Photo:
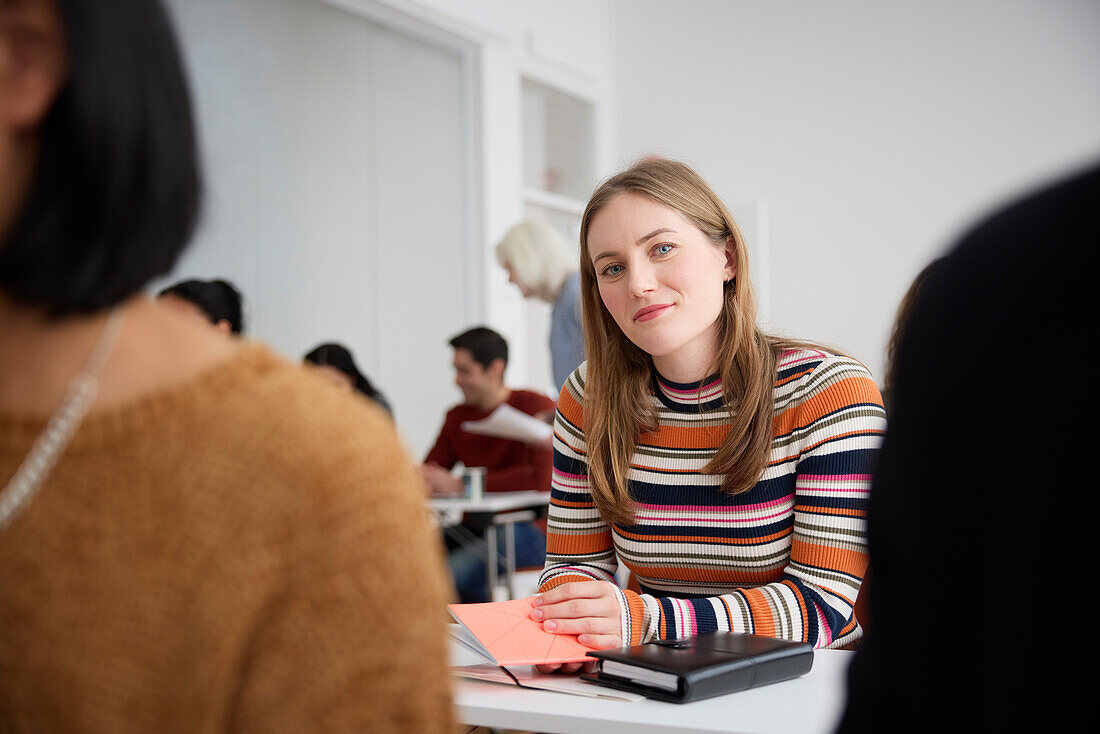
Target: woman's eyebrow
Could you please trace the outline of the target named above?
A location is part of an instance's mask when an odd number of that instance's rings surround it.
[[[669,228],[658,228],[638,239],[637,244],[642,244],[648,240],[660,234],[667,233],[675,233],[676,230]],[[612,257],[618,253],[611,251],[606,251],[597,255],[593,259],[593,264],[604,258]]]
[[[651,238],[664,233],[675,233],[676,231],[670,228],[658,228],[640,238],[637,242],[637,244],[641,244]]]

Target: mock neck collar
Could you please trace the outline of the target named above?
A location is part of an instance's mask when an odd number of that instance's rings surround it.
[[[651,369],[653,389],[654,393],[666,407],[679,412],[690,412],[697,413],[700,409],[708,410],[720,407],[723,403],[722,382],[718,373],[714,373],[696,382],[678,383],[661,376],[655,367]]]

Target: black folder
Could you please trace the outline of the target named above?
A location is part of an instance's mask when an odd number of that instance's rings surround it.
[[[657,641],[636,646],[587,653],[599,660],[597,672],[581,675],[587,680],[618,689],[632,691],[659,700],[682,703],[734,692],[795,678],[810,671],[813,661],[813,647],[808,643],[797,643],[757,635],[725,632],[708,632],[689,638]]]

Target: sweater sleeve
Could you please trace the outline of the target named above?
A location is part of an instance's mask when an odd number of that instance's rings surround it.
[[[840,646],[855,637],[854,603],[866,564],[865,518],[871,468],[886,422],[877,388],[863,366],[849,360],[832,359],[810,374],[777,410],[775,433],[786,440],[774,442],[769,471],[789,461],[795,463],[794,517],[789,559],[778,581],[757,586],[737,588],[719,596],[696,598],[659,597],[622,590],[623,638],[631,644],[693,635],[713,630],[729,630],[811,642],[815,647]],[[573,580],[614,580],[616,562],[610,527],[598,516],[588,487],[583,435],[579,428],[579,408],[559,400],[559,422],[548,532],[547,567],[541,579],[543,590]]]
[[[570,375],[562,389],[557,405],[555,427],[551,494],[547,528],[546,564],[540,579],[539,592],[573,581],[602,581],[616,585],[620,606],[620,619],[624,644],[637,644],[641,641],[642,621],[646,609],[638,595],[618,588],[615,576],[618,566],[610,525],[603,520],[592,499],[588,482],[586,445],[582,425],[582,407],[585,364]]]
[[[551,482],[552,455],[550,450],[515,441],[516,446],[512,456],[513,460],[506,466],[488,470],[486,474],[486,492],[515,491],[548,491]],[[554,409],[554,402],[544,395],[532,392],[523,391],[515,394],[512,406],[530,415]]]
[[[433,447],[425,458],[424,463],[433,463],[448,470],[454,467],[458,460],[453,441],[454,432],[458,429],[457,422],[453,420],[452,412],[448,412]]]

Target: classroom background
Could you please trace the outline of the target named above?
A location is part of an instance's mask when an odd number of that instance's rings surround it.
[[[456,402],[447,338],[479,322],[498,330],[512,345],[507,384],[553,392],[546,342],[549,304],[523,299],[494,258],[493,245],[516,221],[541,215],[573,239],[585,200],[598,181],[647,153],[677,158],[694,166],[729,204],[747,234],[766,327],[774,331],[843,346],[868,365],[881,384],[886,341],[898,301],[917,272],[970,222],[1000,201],[1093,159],[1100,150],[1099,4],[1091,0],[933,0],[922,3],[663,0],[169,0],[190,68],[208,184],[205,215],[194,246],[158,286],[182,278],[224,277],[240,285],[248,306],[250,332],[294,359],[321,340],[343,342],[389,398],[412,456],[424,456],[446,406]]]

